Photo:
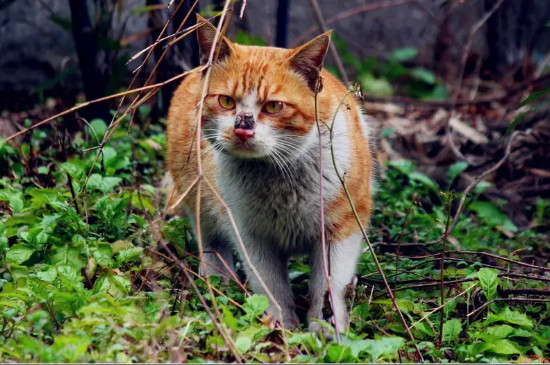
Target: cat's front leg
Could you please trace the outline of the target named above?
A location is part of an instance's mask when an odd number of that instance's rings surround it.
[[[347,285],[351,283],[355,274],[357,263],[362,251],[361,248],[362,236],[359,232],[345,239],[338,242],[333,242],[328,245],[328,255],[330,282],[330,287],[332,294],[332,307],[333,319],[337,326],[339,332],[345,332],[349,326],[349,314],[345,297]],[[321,327],[314,319],[323,319],[322,313],[325,300],[325,294],[328,288],[326,276],[323,264],[323,255],[320,245],[313,250],[311,257],[310,303],[310,309],[308,314],[309,322],[309,330],[315,332],[319,331]]]
[[[266,295],[269,298],[264,288],[269,290],[279,306],[281,311],[270,298],[270,303],[267,314],[281,323],[285,328],[290,329],[297,327],[299,325],[299,321],[295,311],[294,299],[289,280],[288,273],[288,256],[280,252],[276,245],[252,239],[244,239],[246,250],[248,257],[263,281],[263,285],[249,265],[248,261],[244,252],[240,251],[241,260],[245,265],[247,276],[251,285],[253,292]]]
[[[328,265],[328,250],[325,250],[325,254],[323,254],[321,243],[313,247],[309,257],[310,271],[309,296],[310,305],[308,313],[308,328],[310,332],[319,332],[322,328],[317,320],[323,320],[323,311],[328,285],[324,262],[324,256],[326,256]]]
[[[197,221],[193,211],[189,208],[188,215],[192,221],[192,225],[196,238],[200,227],[203,255],[199,270],[201,275],[208,277],[213,276],[218,276],[222,278],[222,282],[226,284],[231,280],[238,280],[236,274],[233,257],[233,249],[231,243],[231,237],[224,232],[222,228],[222,223],[206,211],[201,212],[201,225],[197,228]]]
[[[222,282],[227,284],[229,280],[237,278],[235,271],[233,257],[233,252],[231,244],[222,236],[205,236],[208,238],[203,243],[203,261],[200,266],[200,271],[201,275],[209,277],[212,276],[219,276],[222,278]]]

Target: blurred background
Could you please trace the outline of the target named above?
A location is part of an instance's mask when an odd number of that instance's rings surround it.
[[[378,123],[380,161],[409,159],[436,182],[446,182],[448,166],[461,161],[466,172],[454,184],[457,189],[464,188],[473,178],[504,155],[507,138],[513,130],[529,131],[514,141],[510,159],[491,176],[497,182],[487,193],[507,202],[504,208],[517,225],[524,226],[531,220],[524,215],[523,203],[550,196],[548,93],[550,82],[550,0],[278,0],[266,1],[234,2],[227,35],[237,43],[286,47],[294,47],[320,33],[322,28],[333,29],[333,50],[327,56],[325,66],[345,81],[359,83],[364,95],[365,107]],[[83,102],[144,85],[167,80],[199,65],[195,32],[172,44],[173,36],[159,43],[145,63],[145,53],[137,54],[160,36],[180,35],[195,24],[195,12],[212,19],[223,8],[224,1],[111,0],[0,0],[0,135],[7,137],[27,126]],[[94,105],[58,120],[73,132],[84,128],[80,118],[110,120],[119,100]],[[163,86],[155,96],[147,101],[147,123],[162,121],[177,82]],[[243,18],[238,16],[244,5]]]

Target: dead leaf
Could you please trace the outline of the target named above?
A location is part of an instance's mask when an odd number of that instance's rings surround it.
[[[450,120],[450,126],[459,133],[466,138],[471,141],[477,144],[484,144],[488,143],[488,138],[484,135],[479,132],[456,117],[452,116]]]

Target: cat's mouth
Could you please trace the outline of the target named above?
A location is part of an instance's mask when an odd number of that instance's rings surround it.
[[[231,142],[231,147],[227,149],[227,153],[243,158],[260,158],[265,156],[265,151],[261,148],[259,143],[253,138],[245,141],[239,140],[235,140]]]

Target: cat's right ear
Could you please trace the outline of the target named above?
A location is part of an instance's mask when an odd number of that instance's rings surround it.
[[[212,49],[216,32],[218,30],[213,25],[204,18],[198,14],[196,14],[197,18],[197,25],[199,25],[197,32],[197,36],[199,44],[200,54],[200,60],[201,64],[206,64],[210,56]],[[226,37],[218,37],[218,41],[216,46],[218,54],[214,54],[213,62],[222,61],[230,55],[233,49],[229,41]]]
[[[294,50],[290,60],[291,67],[306,80],[311,90],[315,90],[316,81],[321,70],[323,61],[328,50],[332,31],[327,31],[310,41]]]

